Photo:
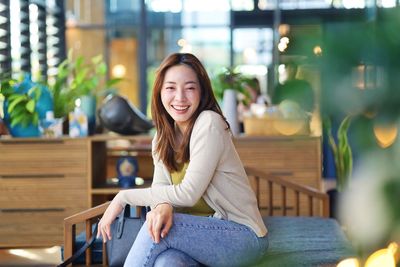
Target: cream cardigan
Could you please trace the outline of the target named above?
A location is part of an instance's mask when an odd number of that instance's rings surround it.
[[[241,162],[233,144],[230,132],[219,114],[212,111],[202,111],[195,123],[190,140],[190,161],[184,178],[180,184],[176,185],[172,184],[170,173],[155,154],[153,149],[154,169],[154,174],[152,187],[143,189],[132,189],[120,191],[115,198],[122,207],[126,204],[144,206],[154,206],[161,203],[169,203],[175,207],[191,207],[202,197],[215,212],[214,217],[233,221],[248,226],[260,237],[265,236],[267,232],[257,205],[257,201]],[[155,143],[154,137],[153,142],[153,148]]]

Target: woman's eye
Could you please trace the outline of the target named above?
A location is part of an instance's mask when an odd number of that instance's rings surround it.
[[[175,88],[173,87],[167,87],[164,89],[169,90],[173,90]]]
[[[190,87],[185,89],[189,90],[195,90],[195,88],[193,87]]]

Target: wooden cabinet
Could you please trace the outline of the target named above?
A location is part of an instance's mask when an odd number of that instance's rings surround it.
[[[306,185],[317,189],[321,189],[321,171],[322,173],[321,142],[320,137],[300,136],[294,136],[288,137],[282,136],[276,137],[241,137],[235,138],[234,142],[239,155],[244,165],[256,168],[272,176],[277,176],[299,184]],[[263,203],[267,203],[268,195],[268,186],[266,182],[261,182],[260,187],[261,196],[260,197],[260,205],[266,210],[271,207],[266,207]],[[292,192],[288,192],[289,197],[287,214],[292,215],[294,199]],[[307,199],[300,199],[300,214],[309,214],[306,205]],[[322,215],[322,206],[319,204],[314,204],[314,213]],[[279,206],[281,199],[277,197],[273,201]],[[274,188],[275,192],[281,188]],[[280,214],[279,210],[274,213]]]
[[[106,182],[111,178],[116,177],[115,168],[115,163],[119,156],[128,154],[137,156],[139,164],[139,176],[147,178],[146,187],[150,184],[153,168],[151,157],[151,137],[147,136],[121,137],[101,135],[87,138],[76,138],[44,139],[38,138],[0,139],[0,247],[32,247],[61,245],[63,241],[63,220],[67,217],[109,200],[121,189]],[[125,145],[121,147],[109,144],[118,140],[124,141]]]
[[[81,211],[89,207],[88,189],[89,157],[88,142],[84,139],[56,139],[52,140],[34,139],[0,139],[0,247],[37,246],[46,246],[62,244],[63,219],[68,216]]]

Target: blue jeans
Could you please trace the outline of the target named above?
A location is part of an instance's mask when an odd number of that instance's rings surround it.
[[[158,267],[165,266],[231,266],[248,266],[261,258],[268,248],[268,238],[264,237],[260,238],[247,226],[230,221],[209,217],[195,216],[184,214],[174,213],[174,222],[167,236],[161,240],[158,244],[154,243],[149,235],[146,223],[142,227],[126,259],[124,266],[129,267],[135,267],[154,266]]]

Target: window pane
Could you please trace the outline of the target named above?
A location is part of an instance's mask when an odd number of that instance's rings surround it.
[[[249,11],[254,10],[254,1],[252,0],[232,0],[231,2],[232,6],[232,10],[237,11]]]
[[[303,9],[324,8],[330,8],[331,6],[332,1],[330,0],[280,0],[279,3],[279,7],[282,9]],[[259,0],[258,3],[258,8],[262,10],[272,10],[276,8],[276,0]],[[352,1],[354,0],[349,0]]]
[[[260,29],[249,28],[245,29],[235,29],[233,33],[234,64],[239,65],[244,64],[249,65],[261,64],[266,66],[272,64],[273,36],[273,30],[269,28]]]

